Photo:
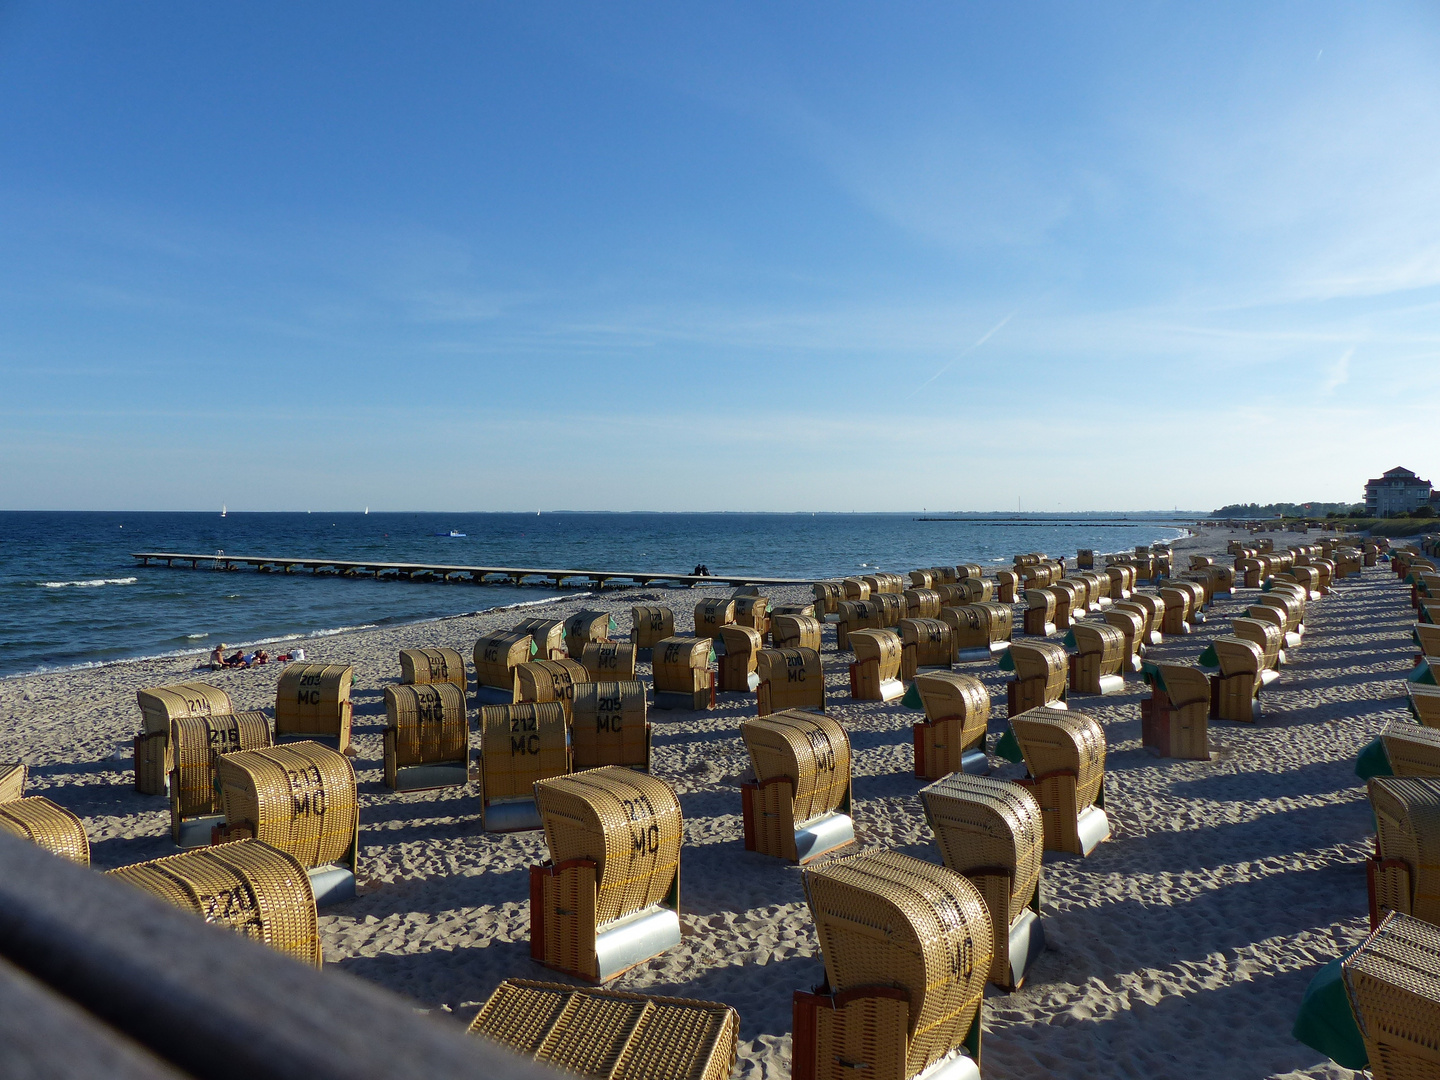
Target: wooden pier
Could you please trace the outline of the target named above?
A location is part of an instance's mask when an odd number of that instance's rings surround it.
[[[236,570],[246,566],[265,573],[292,573],[298,569],[321,575],[383,579],[524,585],[549,582],[557,589],[576,582],[600,588],[617,581],[642,586],[657,582],[697,585],[761,586],[770,585],[808,585],[812,580],[745,576],[674,574],[669,573],[497,567],[280,557],[236,556],[223,553],[205,554],[162,552],[132,552],[143,567],[163,560],[167,567],[188,563],[190,569]]]

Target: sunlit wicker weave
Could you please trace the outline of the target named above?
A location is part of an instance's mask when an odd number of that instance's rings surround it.
[[[256,840],[246,839],[119,868],[108,873],[210,923],[223,926],[314,967],[323,965],[314,892],[305,867],[289,854]]]
[[[1065,696],[1068,660],[1065,649],[1059,643],[1020,641],[1014,643],[1001,663],[1002,668],[1015,671],[1016,678],[1007,684],[1007,707],[1009,716],[1062,700]]]
[[[1320,586],[1322,577],[1321,572],[1316,566],[1294,566],[1290,572],[1296,582],[1309,591],[1312,599],[1321,592]]]
[[[902,655],[902,643],[898,634],[888,629],[863,629],[850,633],[850,645],[857,659],[850,666],[851,697],[860,700],[890,701],[903,696],[904,687],[899,678]]]
[[[908,618],[917,619],[937,617],[942,606],[942,598],[940,592],[933,589],[911,589],[903,593],[905,604],[905,613]]]
[[[816,614],[822,616],[835,613],[838,604],[845,599],[845,589],[842,583],[836,581],[814,582],[812,589],[815,600]]]
[[[292,855],[307,869],[338,862],[354,870],[358,844],[359,820],[355,773],[348,757],[316,742],[300,742],[227,754],[216,761],[227,828],[247,827],[255,838]]]
[[[1039,636],[1048,636],[1057,632],[1056,613],[1058,600],[1056,592],[1047,588],[1040,589],[1025,589],[1024,594],[1025,610],[1023,614],[1023,628],[1026,635]]]
[[[493,1041],[522,1056],[562,1071],[597,1080],[728,1080],[736,1058],[739,1020],[734,1008],[718,1003],[509,979],[499,985],[470,1026],[470,1033]]]
[[[575,685],[590,681],[590,674],[579,660],[568,659],[535,661],[517,665],[514,669],[515,682],[514,691],[514,702],[536,702],[559,701],[569,716]]]
[[[918,589],[929,590],[934,589],[937,583],[936,576],[931,569],[917,569],[909,572],[908,576],[911,589]]]
[[[884,628],[895,628],[907,613],[907,606],[906,601],[902,593],[898,592],[890,593],[886,592],[873,595],[869,603],[875,607],[877,611],[876,617],[880,626]]]
[[[1018,987],[1009,952],[1010,928],[1030,912],[1039,913],[1044,831],[1041,808],[1027,789],[1011,782],[983,776],[969,776],[957,773],[922,789],[920,796],[927,820],[935,834],[944,865],[969,879],[984,898],[991,918],[994,956],[988,979],[1009,991]]]
[[[1383,729],[1380,737],[1392,770],[1396,776],[1440,776],[1440,730],[1406,722],[1392,722]]]
[[[1261,647],[1252,641],[1234,636],[1225,635],[1213,639],[1211,646],[1217,658],[1220,672],[1215,684],[1213,701],[1215,715],[1220,719],[1243,722],[1254,722],[1257,718],[1256,699],[1265,683],[1262,676],[1271,674],[1264,666],[1265,658]]]
[[[518,622],[512,629],[516,632],[528,634],[532,637],[536,646],[536,651],[533,658],[538,660],[566,658],[569,654],[565,641],[565,620],[537,617],[529,617]]]
[[[950,671],[919,673],[913,681],[925,713],[925,720],[913,726],[916,776],[934,779],[962,769],[966,752],[976,749],[984,751],[991,706],[989,693],[982,682],[975,677]]]
[[[1013,633],[1013,609],[1009,605],[983,602],[942,609],[939,617],[950,626],[953,646],[956,656],[974,650],[993,653],[991,646],[1011,641]]]
[[[1146,631],[1145,644],[1149,646],[1158,645],[1163,642],[1163,626],[1166,608],[1164,600],[1157,594],[1138,591],[1132,592],[1131,600],[1124,602],[1141,608],[1146,617]]]
[[[1013,604],[1019,602],[1023,596],[1023,581],[1018,572],[1009,570],[998,570],[995,575],[995,598],[998,603]]]
[[[558,701],[480,707],[478,711],[483,803],[508,799],[532,798],[535,782],[569,773],[573,764],[566,711]]]
[[[469,724],[464,691],[452,683],[388,686],[384,692],[387,726],[383,738],[384,781],[392,789],[398,786],[398,770],[419,766],[458,764],[469,768]]]
[[[405,684],[429,684],[446,682],[454,684],[464,693],[468,688],[467,672],[464,659],[458,651],[449,648],[427,647],[427,648],[399,650],[399,661],[401,672],[401,682]]]
[[[932,575],[933,587],[937,587],[943,584],[954,584],[961,578],[957,566],[945,565],[939,565],[934,567],[928,568]]]
[[[865,600],[870,598],[871,590],[869,583],[858,577],[848,577],[840,581],[843,599],[848,601]]]
[[[1188,587],[1194,583],[1172,582],[1159,590],[1159,597],[1166,603],[1161,626],[1162,632],[1167,635],[1182,635],[1192,632],[1193,613],[1198,610],[1199,600],[1204,595],[1198,586]]]
[[[956,583],[953,588],[958,590],[958,600],[954,603],[946,602],[942,593],[942,606],[963,606],[969,604],[990,603],[996,600],[996,584],[988,579],[977,577],[967,577]],[[1009,611],[1009,604],[1004,607]]]
[[[753,628],[763,636],[768,633],[770,626],[770,605],[767,597],[758,595],[743,596],[735,595],[735,613],[734,622],[738,625]]]
[[[811,616],[788,614],[777,614],[772,616],[771,635],[773,646],[778,649],[793,648],[805,648],[819,652],[822,646],[822,629],[823,625],[819,619]]]
[[[1376,853],[1369,861],[1368,872],[1372,927],[1392,909],[1440,925],[1440,776],[1376,776],[1368,779],[1368,793],[1377,826]]]
[[[898,628],[902,644],[901,677],[907,681],[913,679],[922,668],[940,668],[949,669],[955,657],[951,628],[948,623],[937,618],[908,618],[901,621]]]
[[[531,868],[531,956],[545,964],[591,980],[612,977],[619,971],[601,972],[595,945],[608,924],[657,905],[679,911],[679,860],[683,831],[679,800],[670,786],[647,774],[613,766],[537,782],[534,790],[551,857],[549,864]]]
[[[351,693],[354,671],[349,665],[329,664],[291,663],[282,671],[277,685],[274,728],[276,740],[295,739],[318,739],[335,740],[336,749],[343,752],[350,744],[352,713]]]
[[[1135,587],[1136,573],[1134,565],[1122,564],[1113,564],[1106,567],[1105,571],[1110,580],[1110,598],[1115,601],[1128,600]]]
[[[733,624],[719,628],[716,636],[719,646],[716,650],[718,654],[718,690],[729,692],[749,692],[751,688],[750,682],[756,668],[756,659],[762,648],[762,633],[752,627]]]
[[[1258,606],[1249,610],[1260,614],[1248,614],[1233,621],[1234,636],[1250,640],[1263,650],[1265,668],[1277,669],[1284,660],[1284,616],[1278,609]]]
[[[1124,687],[1122,671],[1129,656],[1124,631],[1106,622],[1088,620],[1074,624],[1068,634],[1078,652],[1069,658],[1069,686],[1072,691],[1084,694],[1104,694],[1122,691]]]
[[[228,694],[223,690],[201,683],[184,683],[161,687],[139,689],[136,694],[142,718],[142,734],[135,739],[134,750],[135,788],[141,794],[158,795],[165,794],[169,774],[174,765],[169,743],[171,721],[177,717],[206,716],[213,713],[228,714],[233,712]]]
[[[1058,580],[1045,590],[1056,598],[1054,620],[1057,630],[1066,630],[1086,613],[1087,609],[1088,586],[1084,581],[1069,578]]]
[[[1423,656],[1440,656],[1440,625],[1417,623],[1413,628],[1412,637],[1417,647],[1418,652]]]
[[[473,652],[477,691],[482,687],[514,694],[514,668],[539,657],[539,647],[531,633],[520,630],[498,632],[482,636],[476,641]]]
[[[221,810],[217,786],[216,760],[220,754],[270,746],[272,742],[269,720],[263,712],[251,711],[234,714],[211,714],[207,716],[179,717],[172,721],[171,742],[174,765],[169,786],[171,807],[172,837],[178,844],[181,840],[181,826],[184,819],[219,814]]]
[[[903,592],[907,580],[899,573],[878,571],[874,574],[865,576],[862,578],[870,584],[872,597],[878,594],[892,594],[898,596]]]
[[[572,710],[573,767],[578,770],[614,765],[649,769],[652,728],[647,718],[647,700],[644,685],[634,681],[600,681],[577,685]]]
[[[870,600],[858,601],[847,600],[838,605],[836,617],[836,631],[837,649],[843,651],[850,648],[849,641],[850,634],[860,629],[885,629],[885,612],[882,606]]]
[[[632,622],[631,642],[639,649],[653,649],[658,642],[668,637],[674,636],[674,613],[669,607],[654,605],[640,605],[631,608]]]
[[[1376,1080],[1428,1080],[1440,1073],[1440,929],[1428,922],[1394,912],[1342,964],[1342,974],[1356,1022],[1368,1054],[1370,1075]]]
[[[1141,702],[1142,744],[1162,757],[1209,760],[1208,721],[1211,709],[1212,688],[1209,676],[1198,667],[1163,663],[1156,666],[1157,673],[1152,686],[1152,697]]]
[[[838,721],[817,713],[785,711],[741,722],[741,733],[751,760],[755,783],[743,785],[742,795],[745,848],[775,857],[798,862],[796,830],[832,812],[849,813],[851,785],[851,751],[847,733]]]
[[[714,672],[710,665],[715,659],[713,644],[710,638],[674,636],[663,640],[654,647],[652,664],[653,680],[657,706],[664,707],[684,706],[694,710],[708,709],[713,703]]]
[[[1410,709],[1419,724],[1432,729],[1440,729],[1440,687],[1406,682],[1406,688]]]
[[[1017,567],[1024,567],[1037,565],[1044,557],[1042,553],[1023,553],[1017,554],[1013,557],[1013,564]]]
[[[0,763],[0,803],[11,801],[22,797],[27,771],[25,764],[21,763]]]
[[[1103,728],[1091,717],[1074,711],[1039,708],[1011,717],[1010,722],[1031,777],[1027,783],[1044,813],[1045,849],[1084,854],[1080,817],[1103,806],[1104,769],[1106,746]]]
[[[957,564],[955,569],[958,580],[963,580],[973,578],[981,578],[984,574],[984,568],[979,564]]]
[[[949,869],[890,851],[875,851],[835,860],[804,872],[804,885],[824,955],[828,991],[838,995],[859,991],[901,991],[900,1007],[874,1011],[856,1007],[820,1009],[816,1031],[795,1037],[797,1063],[807,1054],[821,1066],[807,1075],[834,1077],[831,1062],[838,1056],[869,1080],[907,1080],[968,1042],[972,1057],[979,1057],[978,1024],[984,985],[994,958],[990,917],[980,893],[967,879]]]
[[[735,619],[735,598],[712,598],[701,601],[695,606],[694,621],[696,637],[714,638],[718,636],[718,631],[721,626],[733,623]]]
[[[634,681],[638,649],[634,643],[608,642],[586,642],[580,655],[581,662],[588,673],[591,681]]]
[[[13,799],[0,804],[0,830],[17,835],[57,855],[83,865],[89,865],[90,859],[88,840],[83,824],[77,816],[43,796],[31,796]]]
[[[1139,672],[1141,666],[1141,656],[1144,650],[1144,635],[1146,619],[1144,611],[1125,602],[1111,606],[1103,615],[1104,623],[1120,631],[1123,641],[1123,655],[1121,671]]]
[[[823,712],[825,707],[825,684],[822,664],[818,650],[807,648],[762,649],[757,655],[757,715],[762,716],[787,709],[809,709]]]
[[[568,656],[578,660],[582,655],[585,645],[592,642],[605,642],[610,640],[610,632],[616,629],[614,621],[608,612],[583,610],[567,617],[564,621],[564,637]]]

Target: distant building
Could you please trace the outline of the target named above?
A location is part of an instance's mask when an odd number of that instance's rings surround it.
[[[1365,488],[1367,517],[1384,517],[1417,509],[1432,504],[1432,489],[1429,481],[1418,478],[1414,472],[1402,467],[1397,467],[1384,473],[1381,478],[1368,480]]]

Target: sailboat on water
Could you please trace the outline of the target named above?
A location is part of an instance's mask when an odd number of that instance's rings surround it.
[[[227,515],[227,509],[226,505],[222,503],[222,511],[220,516],[224,519]]]

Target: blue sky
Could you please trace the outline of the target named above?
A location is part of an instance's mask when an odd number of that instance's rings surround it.
[[[1401,462],[1429,477],[1440,472],[1440,9],[1422,4],[994,5],[85,5],[0,3],[0,508],[169,509],[623,509],[852,510],[1208,508],[1232,501],[1360,498],[1363,480]]]

